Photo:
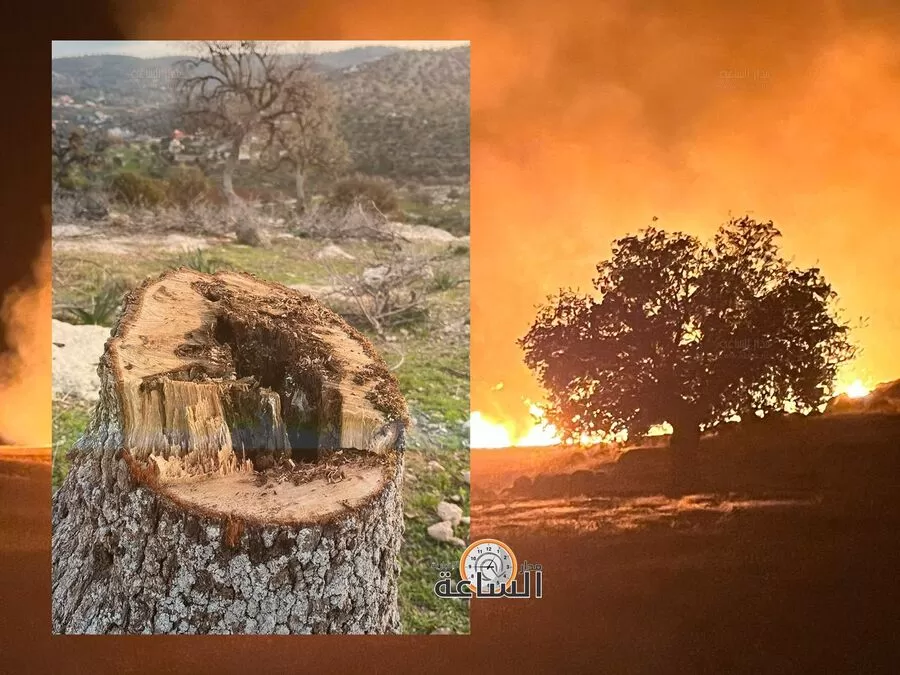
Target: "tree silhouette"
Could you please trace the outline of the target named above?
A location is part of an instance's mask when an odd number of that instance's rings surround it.
[[[781,235],[772,222],[758,222],[747,216],[724,223],[710,243],[680,232],[668,232],[652,227],[614,242],[611,258],[597,265],[596,294],[584,295],[566,289],[548,299],[527,334],[519,341],[528,367],[536,374],[550,397],[546,416],[565,439],[626,431],[632,438],[646,433],[652,425],[669,422],[674,430],[671,442],[677,470],[690,472],[702,430],[734,417],[791,408],[805,413],[831,397],[837,366],[853,357],[856,348],[849,342],[849,326],[841,321],[834,305],[836,295],[818,268],[800,269],[780,255],[776,241]]]

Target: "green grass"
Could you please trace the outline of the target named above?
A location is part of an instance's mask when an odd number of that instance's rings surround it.
[[[469,215],[470,203],[468,198],[461,198],[442,205],[434,204],[427,204],[408,198],[399,199],[398,211],[402,213],[408,221],[417,224],[440,228],[448,231],[457,236],[469,235]]]
[[[457,346],[442,347],[438,340],[426,340],[421,346],[417,345],[410,350],[403,365],[395,374],[410,406],[449,424],[461,424],[469,417],[469,377],[468,350]]]
[[[434,540],[427,533],[427,528],[438,520],[435,509],[441,500],[450,501],[451,495],[458,495],[461,500],[458,504],[466,515],[470,513],[469,487],[462,479],[462,471],[469,469],[468,450],[435,449],[429,450],[411,450],[407,451],[406,480],[404,492],[405,532],[401,551],[400,602],[401,617],[404,633],[431,633],[434,629],[443,628],[464,634],[469,632],[469,609],[468,602],[438,598],[432,590],[441,569],[457,569],[462,551],[459,546]],[[469,535],[469,526],[461,523],[454,530],[454,536],[467,540]],[[431,458],[440,463],[445,471],[432,471],[426,467]],[[453,576],[458,579],[458,572]]]
[[[62,482],[69,468],[66,454],[73,444],[82,434],[88,422],[91,410],[89,406],[82,404],[70,404],[59,401],[53,401],[52,428],[52,491],[56,490]]]
[[[457,495],[464,515],[470,514],[469,486],[463,479],[462,472],[469,469],[468,437],[463,424],[469,414],[468,346],[464,341],[441,340],[434,336],[411,339],[405,346],[407,359],[395,373],[417,423],[411,432],[406,465],[407,477],[404,488],[404,507],[406,527],[401,556],[400,595],[401,617],[405,633],[429,633],[438,628],[446,628],[458,633],[469,633],[469,608],[466,602],[438,598],[432,590],[441,568],[456,569],[462,550],[459,546],[434,540],[427,533],[427,527],[438,521],[435,508],[440,501],[450,501]],[[454,536],[467,541],[469,525],[461,524],[454,529]],[[429,461],[436,461],[444,469],[435,471],[428,468]]]
[[[209,250],[210,255],[218,258],[233,269],[251,272],[263,278],[287,285],[294,284],[327,284],[331,279],[332,270],[337,274],[344,274],[356,271],[365,266],[365,258],[361,259],[351,248],[342,245],[343,249],[357,257],[356,261],[344,260],[331,260],[328,267],[321,261],[315,259],[315,253],[321,247],[321,243],[305,240],[292,240],[287,244],[276,243],[269,249],[232,244],[216,247]],[[370,251],[366,258],[372,257]]]

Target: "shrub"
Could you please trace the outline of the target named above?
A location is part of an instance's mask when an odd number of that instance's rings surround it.
[[[104,283],[102,287],[88,297],[84,304],[64,308],[64,313],[60,318],[74,324],[107,326],[111,326],[114,322],[124,295],[128,289],[128,284],[122,278],[114,278]]]
[[[194,166],[189,167],[181,166],[170,169],[167,176],[166,192],[168,198],[171,203],[182,208],[186,208],[198,201],[208,199],[215,188],[202,170]]]
[[[187,267],[206,274],[212,274],[220,270],[230,268],[224,260],[214,257],[209,256],[203,249],[198,248],[192,251],[187,251],[177,256],[174,262],[173,267],[177,268],[182,267]]]
[[[158,179],[153,178],[134,172],[123,171],[114,175],[110,182],[110,191],[114,199],[130,206],[152,207],[163,203],[166,198],[166,183]]]
[[[412,203],[426,207],[432,206],[434,200],[431,193],[423,189],[419,188],[410,192],[409,198]]]
[[[448,290],[454,288],[459,284],[459,280],[450,272],[447,270],[438,270],[431,281],[430,286],[430,290],[433,292],[439,292]]]
[[[329,206],[340,209],[345,209],[359,204],[366,208],[371,208],[372,206],[386,215],[396,211],[398,204],[395,186],[390,180],[378,177],[370,177],[362,175],[357,175],[340,180],[335,184],[328,202]]]

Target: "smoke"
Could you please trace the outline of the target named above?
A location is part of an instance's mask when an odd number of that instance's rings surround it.
[[[893,239],[896,175],[900,175],[899,4],[888,0],[850,3],[837,0],[741,3],[630,1],[551,3],[527,0],[500,5],[472,0],[429,7],[420,2],[375,0],[353,6],[328,3],[292,7],[264,0],[243,16],[210,1],[143,9],[136,4],[123,5],[122,24],[134,39],[163,34],[172,37],[199,24],[212,34],[292,35],[306,39],[469,39],[472,53],[472,407],[491,417],[518,421],[523,431],[530,419],[522,398],[541,399],[540,389],[523,365],[515,340],[527,331],[537,303],[563,285],[589,286],[594,264],[608,254],[611,240],[644,226],[656,215],[660,226],[706,235],[733,212],[774,219],[783,231],[785,248],[803,265],[818,262],[841,296],[849,314],[870,316],[870,324],[857,335],[865,350],[857,367],[882,379],[900,376],[900,315],[888,289],[899,287],[900,267]]]
[[[5,442],[32,447],[49,447],[51,434],[51,349],[51,244],[48,236],[32,266],[32,275],[7,292],[0,307],[0,312],[7,336],[7,350],[0,354],[0,373],[3,379],[0,385],[0,434]]]

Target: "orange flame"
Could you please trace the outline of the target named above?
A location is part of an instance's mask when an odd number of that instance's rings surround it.
[[[0,357],[0,370],[6,377],[0,396],[0,434],[8,441],[18,445],[46,448],[50,446],[51,428],[50,315],[51,311],[51,243],[47,238],[33,267],[35,285],[16,287],[6,295],[0,309],[11,343],[11,350]]]

